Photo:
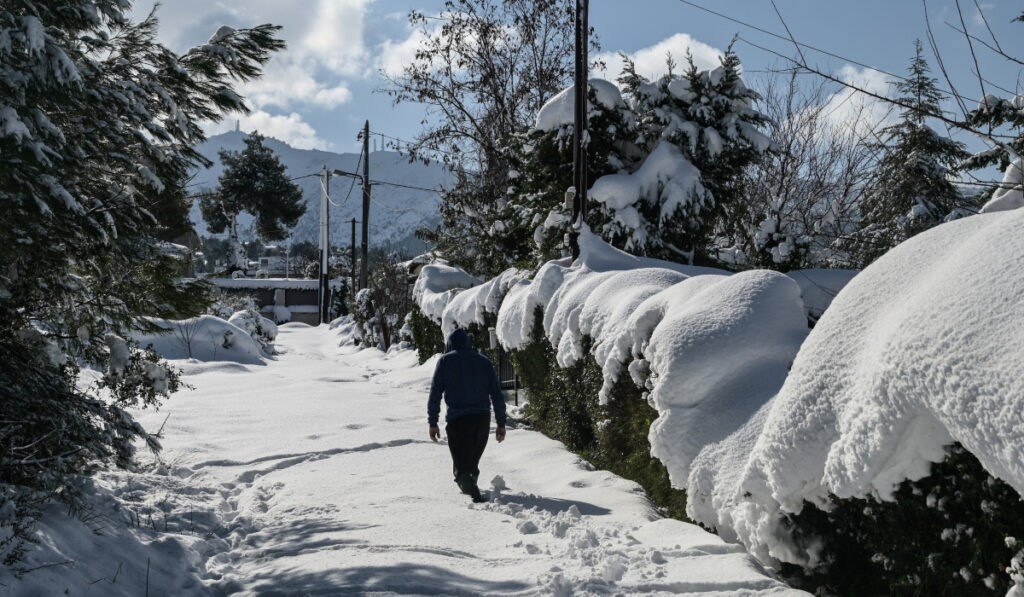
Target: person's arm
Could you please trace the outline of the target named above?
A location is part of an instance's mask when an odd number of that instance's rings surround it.
[[[436,366],[429,393],[427,409],[430,439],[434,441],[438,441],[440,434],[438,424],[440,409],[440,404],[444,388],[443,359],[441,359]]]
[[[489,383],[489,392],[495,416],[496,428],[495,437],[498,442],[503,441],[506,433],[505,429],[506,425],[506,406],[503,393],[494,367],[488,361]]]

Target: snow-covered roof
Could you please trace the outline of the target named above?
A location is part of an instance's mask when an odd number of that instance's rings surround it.
[[[232,289],[271,290],[277,289],[296,290],[319,290],[319,280],[313,279],[283,278],[207,278],[206,280],[219,288]],[[339,279],[334,279],[329,281],[332,289],[339,289],[343,282]]]

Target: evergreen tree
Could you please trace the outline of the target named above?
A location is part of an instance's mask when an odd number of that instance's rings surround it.
[[[264,138],[257,131],[245,139],[245,148],[242,152],[222,151],[218,155],[225,169],[220,177],[217,191],[200,199],[201,212],[211,232],[220,233],[227,229],[232,248],[229,252],[229,269],[234,270],[245,270],[246,262],[239,240],[238,217],[243,212],[255,217],[254,227],[261,238],[266,241],[283,240],[287,235],[287,229],[293,227],[306,210],[300,187],[291,181],[277,155],[262,143]]]
[[[670,73],[652,82],[637,74],[629,61],[620,80],[635,117],[635,144],[644,158],[625,175],[614,175],[595,181],[592,195],[602,204],[599,218],[605,234],[613,243],[633,253],[689,263],[714,263],[717,251],[713,243],[718,236],[728,236],[745,221],[735,214],[743,214],[743,169],[770,149],[771,142],[760,130],[766,119],[752,106],[759,96],[744,85],[740,75],[740,61],[730,47],[721,59],[721,65],[711,70],[700,70],[687,55],[688,70],[681,76],[671,72],[674,63],[669,59]]]
[[[565,194],[573,179],[574,137],[572,115],[573,86],[557,95],[538,115],[536,127],[515,139],[514,177],[510,188],[513,193],[498,221],[489,231],[496,242],[507,242],[511,265],[528,268],[560,256],[565,247],[564,236],[569,230],[571,211],[565,205]],[[625,172],[634,167],[642,153],[629,141],[633,134],[633,115],[612,83],[592,78],[588,86],[587,120],[588,126],[587,178],[594,181],[604,175]],[[611,240],[619,232],[613,221],[594,227]],[[601,204],[589,200],[588,206],[596,214],[590,221],[599,221]],[[551,113],[557,111],[561,118],[549,123]]]
[[[854,258],[862,268],[911,236],[942,223],[946,218],[957,217],[968,203],[950,179],[951,172],[969,155],[962,144],[939,134],[926,124],[928,118],[940,114],[941,95],[922,55],[922,45],[919,40],[915,44],[915,54],[908,69],[909,77],[894,84],[899,103],[905,107],[900,114],[901,121],[883,130],[882,156],[878,165],[878,176],[875,189],[866,195],[860,206],[861,222],[855,235]]]
[[[133,330],[153,328],[146,317],[180,318],[196,308],[194,289],[178,281],[180,269],[155,239],[162,227],[153,214],[178,212],[185,193],[180,184],[190,169],[207,163],[193,147],[204,138],[199,122],[219,120],[225,111],[246,111],[242,99],[232,90],[231,82],[256,78],[271,52],[284,47],[269,24],[241,31],[223,27],[204,45],[179,56],[156,41],[156,20],[152,14],[140,23],[129,22],[130,3],[120,0],[6,0],[0,10],[0,222],[0,413],[0,512],[15,512],[15,533],[0,532],[0,555],[9,561],[17,556],[16,543],[30,517],[25,505],[55,495],[74,498],[76,478],[108,462],[127,466],[139,437],[155,449],[158,441],[133,420],[125,408],[153,404],[178,386],[180,378],[151,351],[137,350],[128,340]],[[79,382],[83,367],[103,372],[98,385]]]
[[[984,199],[988,200],[982,210],[989,212],[1024,207],[1024,141],[1024,93],[1020,93],[1010,100],[991,95],[986,95],[975,110],[967,115],[967,123],[973,130],[989,132],[984,137],[991,147],[970,157],[965,163],[965,168],[974,169],[996,166],[1004,172],[1004,180],[984,194]],[[1004,53],[1000,50],[1000,55],[1019,64],[1020,59]],[[1024,13],[1012,21],[1024,23]]]

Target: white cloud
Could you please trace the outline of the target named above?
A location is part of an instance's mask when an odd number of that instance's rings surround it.
[[[692,54],[694,62],[699,69],[709,69],[719,66],[719,59],[725,52],[699,41],[684,33],[678,33],[651,46],[627,54],[634,62],[637,73],[649,79],[654,79],[667,73],[666,57],[670,53],[677,65],[675,72],[682,73],[687,66],[686,60],[687,49]],[[595,71],[595,75],[611,80],[617,79],[625,64],[617,52],[603,52],[593,57],[602,60],[607,65],[604,71]]]
[[[425,35],[421,29],[411,30],[409,36],[404,40],[396,42],[388,40],[378,46],[378,54],[376,62],[377,68],[384,72],[387,76],[394,77],[400,74],[404,67],[412,63],[416,52]]]
[[[995,5],[991,3],[982,3],[970,12],[969,22],[976,28],[981,28],[986,27],[986,18],[984,13],[988,13],[993,9]]]
[[[291,6],[289,12],[302,12],[311,16],[311,22],[306,27],[296,50],[304,58],[325,66],[335,73],[346,75],[354,75],[362,72],[367,53],[364,44],[364,22],[368,0],[318,0],[316,7],[306,11],[297,11]],[[291,3],[283,2],[279,4],[287,6]]]
[[[246,115],[241,115],[236,118],[213,125],[208,126],[206,132],[211,135],[233,130],[235,126],[235,120],[239,121],[241,130],[247,132],[257,131],[267,137],[273,137],[285,142],[293,147],[301,149],[319,149],[332,150],[334,145],[318,137],[314,128],[303,120],[302,116],[294,112],[287,115],[273,115],[265,111],[258,110]]]
[[[895,116],[892,105],[848,87],[829,97],[825,104],[825,112],[827,120],[836,126],[851,127],[860,135],[866,135],[880,126],[886,125]],[[887,98],[891,90],[888,76],[872,69],[859,69],[847,63],[835,75],[847,84]]]
[[[333,108],[350,100],[351,93],[342,78],[363,75],[368,54],[364,44],[364,27],[367,8],[371,0],[308,0],[298,3],[282,2],[278,0],[250,0],[229,3],[222,1],[196,0],[176,0],[162,4],[157,14],[160,21],[160,38],[177,52],[204,42],[222,23],[239,28],[265,23],[282,25],[279,35],[289,45],[267,64],[263,78],[241,86],[240,91],[257,109],[272,106],[285,108],[304,103],[325,108]],[[132,11],[137,19],[145,16],[153,6],[153,0],[139,0]]]
[[[315,65],[304,62],[297,62],[286,55],[272,59],[266,66],[263,77],[247,83],[241,87],[241,91],[254,106],[261,108],[273,106],[288,108],[295,103],[306,103],[329,109],[350,101],[352,95],[347,86],[341,83],[331,86],[325,79],[337,79],[333,76],[325,75],[320,80],[315,77]]]

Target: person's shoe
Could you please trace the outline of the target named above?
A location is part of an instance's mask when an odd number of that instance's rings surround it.
[[[478,487],[474,485],[471,489],[470,495],[474,503],[482,503],[488,501],[481,493]]]

